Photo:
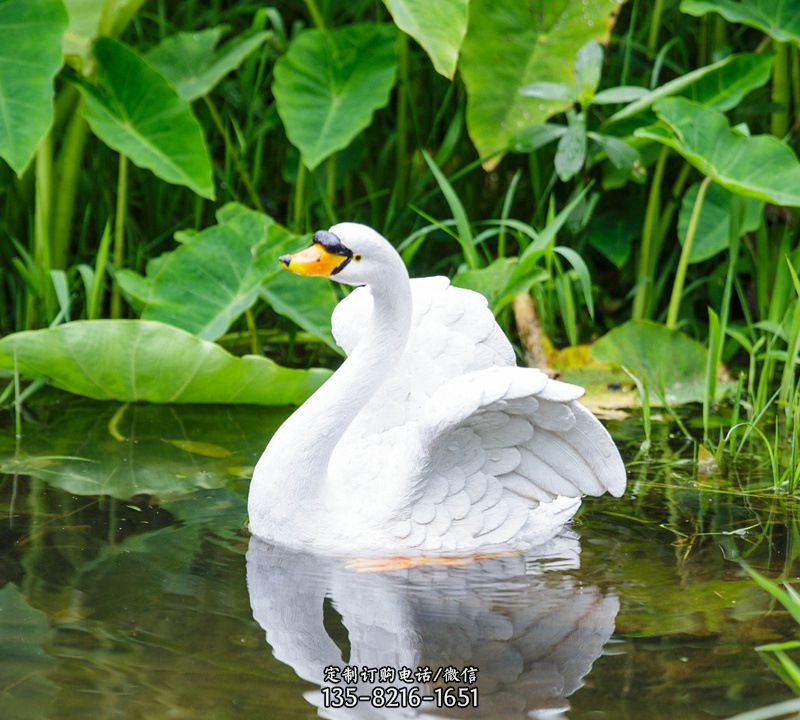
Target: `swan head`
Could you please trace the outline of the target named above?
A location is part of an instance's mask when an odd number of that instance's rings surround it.
[[[398,265],[405,269],[397,252],[385,238],[368,226],[356,223],[345,222],[332,226],[328,231],[322,230],[315,232],[311,246],[299,252],[281,256],[278,261],[288,270],[299,275],[327,277],[332,280],[351,285],[372,285],[380,282],[386,271]]]

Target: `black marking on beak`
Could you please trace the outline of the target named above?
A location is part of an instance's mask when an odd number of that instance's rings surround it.
[[[334,234],[328,231],[320,230],[314,233],[313,240],[323,246],[329,253],[341,256],[345,258],[330,274],[335,275],[344,269],[351,261],[353,257],[353,252],[343,244],[341,240]]]

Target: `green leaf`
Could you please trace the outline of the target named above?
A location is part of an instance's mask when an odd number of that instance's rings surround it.
[[[3,716],[17,720],[39,720],[50,715],[50,707],[58,691],[58,686],[46,677],[56,664],[55,660],[44,653],[42,646],[49,637],[49,622],[46,614],[30,606],[15,585],[8,583],[0,591],[0,685],[3,689]]]
[[[115,277],[123,292],[144,320],[153,320],[176,326],[207,340],[214,340],[222,336],[236,319],[256,302],[260,294],[279,313],[339,351],[330,331],[330,317],[337,300],[330,281],[301,279],[284,272],[278,263],[279,256],[297,246],[301,239],[265,215],[235,203],[229,203],[217,212],[218,224],[195,234],[179,233],[181,243],[176,249],[148,261],[146,278],[128,270],[118,270]]]
[[[210,159],[201,128],[188,105],[161,74],[127,46],[109,38],[101,38],[95,43],[94,52],[100,83],[100,88],[84,82],[78,85],[86,100],[86,118],[94,133],[112,148],[127,156],[138,166],[149,169],[164,181],[188,187],[203,197],[214,199],[214,191]]]
[[[215,340],[224,334],[234,320],[257,301],[260,286],[267,277],[281,270],[277,260],[297,238],[269,217],[232,202],[217,212],[218,223],[189,238],[174,250],[159,257],[157,263],[149,263],[147,277],[143,278],[129,271],[117,273],[122,289],[142,304],[141,319],[163,322],[183,329],[207,340]]]
[[[800,206],[800,165],[791,149],[772,136],[765,135],[744,137],[732,131],[724,114],[681,98],[665,98],[653,106],[661,122],[657,125],[638,129],[634,135],[660,142],[674,149],[699,170],[734,193],[756,198],[779,205]]]
[[[641,166],[641,158],[639,152],[626,141],[616,137],[599,133],[589,132],[588,136],[602,148],[615,168],[627,171],[631,171],[638,162]]]
[[[397,31],[392,24],[353,24],[337,29],[323,32],[315,29],[306,30],[295,37],[288,50],[276,63],[272,89],[288,138],[301,152],[305,165],[312,170],[333,153],[346,147],[364,129],[370,124],[375,111],[387,104],[396,77],[397,67],[396,45]]]
[[[471,0],[469,11],[469,27],[462,47],[460,67],[467,90],[467,128],[487,170],[494,168],[516,134],[530,126],[540,124],[553,115],[566,109],[567,103],[525,97],[518,92],[524,86],[543,81],[573,85],[576,54],[589,40],[606,41],[613,23],[613,17],[620,4],[618,0],[600,0],[590,3],[579,0],[555,0],[537,4],[535,11],[525,2],[498,3],[493,0]]]
[[[17,441],[10,427],[0,434],[0,471],[35,477],[75,495],[89,496],[106,495],[125,500],[138,495],[153,495],[163,500],[202,488],[220,488],[254,467],[268,439],[287,417],[290,408],[268,408],[243,405],[224,407],[131,404],[127,406],[77,399],[43,411],[36,423],[26,427],[24,437]]]
[[[794,0],[747,0],[743,2],[736,2],[732,0],[683,0],[680,5],[680,11],[698,17],[711,12],[717,12],[728,21],[734,23],[742,23],[758,29],[780,42],[800,43],[800,8]]]
[[[68,27],[62,39],[62,50],[68,61],[74,62],[73,58],[77,58],[77,65],[81,69],[90,58],[92,43],[97,35],[103,12],[104,4],[95,0],[64,0],[69,19]]]
[[[737,107],[746,94],[767,83],[770,77],[775,56],[768,53],[750,53],[731,56],[730,61],[713,72],[707,74],[688,86],[679,94],[702,105],[723,111]]]
[[[592,100],[592,105],[605,104],[628,103],[641,98],[649,93],[647,89],[639,86],[616,86],[599,92],[595,94]]]
[[[512,140],[509,149],[514,152],[526,153],[531,152],[550,143],[556,139],[560,138],[567,132],[567,126],[550,123],[542,123],[525,129],[516,134]]]
[[[455,275],[452,279],[452,285],[473,290],[484,295],[492,308],[499,298],[502,291],[506,286],[517,262],[517,258],[498,258],[488,266],[484,268],[465,270]]]
[[[542,81],[530,84],[523,87],[519,90],[520,95],[527,97],[571,103],[577,100],[572,86],[564,83],[558,83]]]
[[[135,272],[127,269],[118,269],[113,275],[115,281],[118,285],[123,295],[137,313],[141,313],[149,301],[152,288],[151,284],[147,278],[142,276]],[[148,276],[156,274],[150,270],[157,258],[153,258],[147,262],[147,272]]]
[[[642,214],[641,209],[630,203],[618,210],[605,212],[594,216],[589,224],[588,233],[588,242],[618,268],[622,268],[629,258],[633,247],[633,241],[641,234],[642,222]]]
[[[733,195],[720,185],[712,184],[707,189],[698,221],[697,229],[689,258],[689,263],[697,263],[710,258],[728,248],[730,241],[730,224]],[[678,235],[680,243],[684,244],[689,222],[700,183],[696,183],[687,190],[683,197],[678,222]],[[757,229],[762,219],[764,203],[756,199],[746,197],[744,218],[740,228],[740,236]]]
[[[578,121],[569,126],[566,132],[559,141],[554,162],[556,172],[562,181],[567,181],[582,169],[586,156],[587,139],[585,123]]]
[[[437,72],[451,79],[455,72],[460,48],[467,30],[468,12],[468,0],[438,0],[434,3],[427,0],[383,0],[397,26],[416,40],[428,54]]]
[[[330,281],[320,278],[300,278],[288,272],[280,271],[261,287],[260,294],[277,313],[291,320],[304,330],[320,338],[330,347],[338,353],[342,352],[333,338],[331,331],[331,315],[338,301],[337,296]]]
[[[703,400],[705,392],[705,371],[707,350],[705,346],[680,332],[649,321],[629,321],[612,330],[592,344],[591,353],[596,359],[627,368],[648,387],[651,394],[662,399],[662,387],[669,405]]]
[[[590,40],[578,51],[575,66],[575,84],[579,100],[583,108],[589,106],[600,82],[603,59],[603,48],[596,40]]]
[[[220,48],[216,48],[225,29],[219,26],[196,32],[177,33],[164,39],[161,43],[146,54],[145,58],[161,72],[166,79],[170,81],[184,100],[192,101],[207,94],[229,73],[235,69],[270,36],[269,32],[258,32],[233,39]]]
[[[47,329],[15,333],[0,339],[0,367],[13,369],[15,351],[20,373],[29,378],[47,377],[52,385],[74,393],[101,400],[142,401],[161,403],[232,403],[278,405],[303,402],[329,375],[329,371],[321,369],[301,370],[287,369],[264,357],[251,356],[235,357],[220,347],[177,328],[157,322],[138,320],[97,320],[72,322]]]
[[[652,91],[646,93],[610,117],[605,123],[612,123],[630,117],[649,108],[660,99],[673,95],[685,95],[696,102],[720,110],[727,110],[737,106],[745,94],[767,82],[769,78],[774,55],[753,53],[747,54],[731,55],[717,62],[697,69],[668,82]]]
[[[71,63],[86,74],[91,70],[91,55],[92,45],[96,37],[105,34],[118,36],[146,0],[108,0],[104,2],[96,0],[64,0],[69,18],[69,25],[63,37],[62,45],[63,53]],[[101,32],[101,24],[105,26]]]
[[[61,0],[4,0],[0,5],[0,99],[0,155],[18,175],[22,174],[30,162],[40,142],[53,123],[53,80],[62,63],[61,38],[67,26],[68,18]]]

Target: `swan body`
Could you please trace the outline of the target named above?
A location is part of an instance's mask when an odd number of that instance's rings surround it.
[[[582,388],[549,379],[540,370],[516,367],[514,353],[481,294],[452,286],[444,276],[409,280],[404,263],[391,244],[368,226],[343,222],[317,234],[312,248],[280,260],[288,269],[303,275],[320,275],[359,287],[337,305],[332,318],[333,336],[348,356],[337,372],[284,423],[273,436],[255,468],[248,503],[251,533],[269,541],[331,554],[358,555],[472,554],[498,549],[521,550],[549,541],[577,511],[582,495],[623,494],[626,482],[625,469],[616,447],[602,424],[578,402]]]

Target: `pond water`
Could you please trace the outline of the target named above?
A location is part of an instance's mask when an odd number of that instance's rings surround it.
[[[51,718],[368,718],[425,716],[496,718],[716,718],[793,697],[753,647],[797,636],[795,622],[749,579],[739,560],[771,576],[794,577],[798,542],[795,505],[758,493],[758,478],[747,478],[748,495],[729,492],[730,484],[692,465],[692,449],[660,428],[651,458],[636,457],[640,429],[633,420],[609,424],[629,464],[630,488],[623,498],[588,499],[575,523],[551,544],[528,554],[493,557],[462,566],[426,565],[382,571],[356,563],[293,554],[250,539],[245,526],[247,477],[267,438],[289,411],[252,408],[122,406],[56,398],[55,402],[28,411],[21,440],[15,440],[11,418],[0,430],[0,630],[0,716],[7,720]],[[375,705],[411,704],[436,693],[433,703],[403,710]],[[354,693],[362,699],[355,708],[324,707],[350,701]],[[353,683],[345,667],[359,670]],[[448,702],[470,707],[446,709]]]

